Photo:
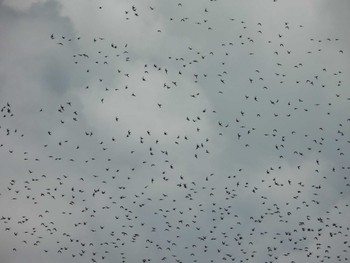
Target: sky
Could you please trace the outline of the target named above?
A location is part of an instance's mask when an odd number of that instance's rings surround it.
[[[350,31],[350,2],[346,0],[254,0],[250,1],[206,0],[180,1],[160,0],[76,0],[0,0],[0,251],[0,262],[16,263],[105,262],[264,262],[292,263],[303,262],[349,262],[350,198],[350,115]]]

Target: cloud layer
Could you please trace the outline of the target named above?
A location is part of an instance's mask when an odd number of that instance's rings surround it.
[[[345,1],[233,1],[196,1],[176,3],[169,1],[79,1],[3,1],[0,10],[0,109],[0,164],[1,170],[0,207],[0,255],[4,262],[175,262],[347,262],[349,253],[348,237],[349,223],[349,115],[350,91],[346,88],[349,83],[349,37],[347,31],[349,3]]]

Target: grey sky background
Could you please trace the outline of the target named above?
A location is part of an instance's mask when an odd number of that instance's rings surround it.
[[[350,129],[349,46],[350,2],[345,0],[247,1],[104,1],[0,0],[0,168],[0,262],[199,262],[349,262],[350,199],[349,182]]]

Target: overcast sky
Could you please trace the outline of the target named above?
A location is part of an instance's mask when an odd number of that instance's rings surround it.
[[[252,1],[204,0],[183,1],[127,0],[0,0],[0,179],[0,261],[8,263],[117,262],[349,262],[350,182],[350,76],[350,2],[346,0],[256,0]]]

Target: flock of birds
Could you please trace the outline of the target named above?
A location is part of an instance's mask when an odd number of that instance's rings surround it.
[[[53,33],[48,38],[56,52],[63,56],[70,54],[72,66],[84,84],[77,88],[68,100],[58,101],[56,105],[38,105],[33,128],[19,124],[24,114],[15,108],[21,102],[1,100],[0,139],[1,157],[14,171],[7,182],[1,182],[0,203],[14,209],[0,213],[0,229],[2,238],[13,245],[10,255],[30,251],[41,258],[57,257],[65,262],[172,262],[350,262],[349,186],[349,130],[350,120],[342,107],[349,109],[350,98],[343,89],[343,71],[325,61],[323,65],[317,60],[324,55],[340,59],[345,52],[340,48],[330,50],[329,46],[337,46],[338,38],[308,38],[302,46],[294,44],[290,35],[303,35],[306,26],[285,22],[280,26],[281,30],[272,36],[265,32],[264,24],[226,17],[227,29],[233,28],[227,41],[208,41],[208,49],[204,43],[185,46],[181,41],[174,51],[159,50],[160,57],[147,61],[134,51],[133,43],[110,41],[107,36],[97,36],[90,39]],[[169,17],[170,28],[156,29],[156,34],[166,34],[173,24],[184,30],[200,27],[208,38],[213,34],[223,34],[207,16],[212,11],[209,5],[202,10],[202,19],[187,17]],[[123,13],[127,21],[141,19],[145,12],[157,14],[157,5],[145,10],[131,4]],[[178,13],[187,7],[185,2],[173,4]],[[267,52],[270,61],[263,59]],[[105,9],[100,5],[98,13]]]

